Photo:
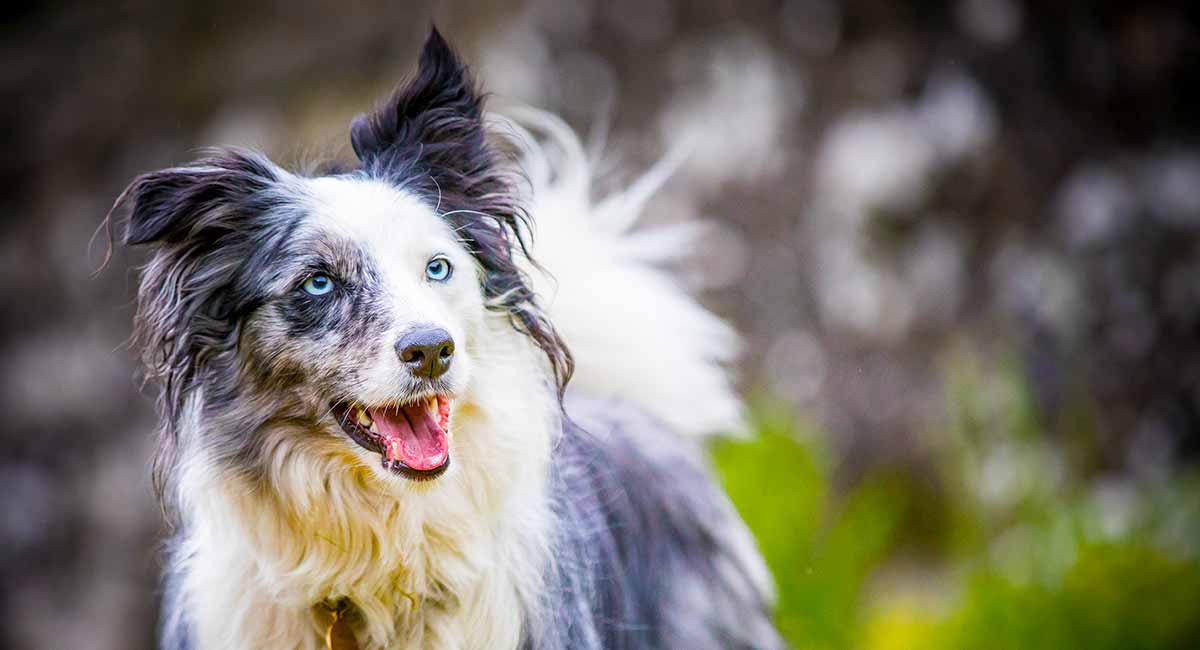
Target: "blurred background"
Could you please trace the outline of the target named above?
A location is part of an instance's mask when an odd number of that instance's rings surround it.
[[[1200,644],[1200,9],[1196,3],[832,0],[612,0],[412,3],[212,2],[16,3],[0,26],[0,219],[0,278],[7,304],[0,317],[0,444],[0,646],[129,649],[152,646],[162,523],[147,480],[154,419],[149,391],[139,391],[129,335],[137,255],[122,250],[98,276],[104,246],[88,242],[114,198],[135,174],[190,160],[203,144],[254,145],[288,164],[346,154],[348,121],[410,72],[431,18],[463,50],[493,94],[493,107],[524,103],[555,110],[593,142],[609,188],[628,180],[679,140],[695,139],[694,154],[651,206],[652,219],[704,218],[715,225],[686,279],[746,335],[740,375],[758,437],[714,446],[717,471],[760,542],[779,584],[779,626],[797,648],[1183,648]]]

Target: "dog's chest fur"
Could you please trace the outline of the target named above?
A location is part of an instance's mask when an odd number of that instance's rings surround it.
[[[268,530],[278,524],[243,522],[258,531],[213,530],[209,542],[199,542],[187,579],[214,600],[192,604],[196,637],[201,647],[319,647],[328,618],[315,604],[327,598],[347,598],[353,605],[354,633],[364,647],[516,647],[521,633],[523,577],[510,569],[504,558],[538,556],[537,542],[515,530],[474,524],[473,530],[445,530],[435,525],[417,527],[414,535],[407,518],[394,511],[376,519],[356,521],[355,530],[324,527],[296,531],[286,524],[279,533]],[[248,540],[256,535],[258,547]],[[274,547],[270,556],[262,550]]]
[[[354,605],[349,616],[362,647],[515,647],[520,642],[522,621],[535,604],[547,551],[549,517],[544,494],[551,421],[530,416],[546,410],[539,404],[533,407],[528,396],[474,394],[475,404],[491,404],[495,407],[464,406],[454,420],[456,467],[434,483],[402,486],[412,499],[377,490],[367,470],[346,471],[345,445],[297,447],[304,434],[285,425],[261,429],[273,454],[267,461],[270,488],[257,488],[234,476],[213,474],[211,465],[199,459],[184,470],[183,489],[189,496],[185,528],[173,561],[182,609],[187,611],[198,647],[320,647],[329,618],[320,604],[344,598]],[[504,394],[529,383],[529,377],[499,376],[479,385]],[[506,375],[517,371],[520,365],[488,369]],[[526,412],[507,412],[507,404],[525,404]]]

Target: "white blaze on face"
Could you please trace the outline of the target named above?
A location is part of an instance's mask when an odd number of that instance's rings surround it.
[[[398,386],[409,380],[408,372],[397,359],[394,345],[403,333],[418,324],[441,327],[451,334],[458,347],[447,380],[462,384],[468,362],[464,341],[471,323],[480,319],[482,303],[475,277],[473,259],[457,240],[451,226],[425,201],[384,181],[338,177],[324,177],[307,180],[312,224],[336,237],[350,242],[363,252],[386,298],[384,303],[387,313],[381,315],[388,323],[386,334],[372,344],[376,347],[370,367],[358,369],[365,382],[356,398],[365,402],[386,402],[395,399]],[[432,282],[426,276],[426,265],[438,254],[450,260],[455,272],[447,282]]]

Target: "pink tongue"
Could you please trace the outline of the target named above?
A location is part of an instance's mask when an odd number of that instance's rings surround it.
[[[389,461],[398,460],[412,469],[426,471],[438,468],[444,464],[448,456],[445,431],[438,425],[437,420],[419,406],[406,407],[401,410],[371,408],[368,412],[375,423],[384,442],[384,458]]]

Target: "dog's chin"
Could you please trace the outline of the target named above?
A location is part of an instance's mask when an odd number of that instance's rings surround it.
[[[351,400],[336,401],[331,406],[331,413],[344,433],[359,446],[373,454],[378,454],[381,466],[388,473],[413,481],[431,481],[443,475],[449,467],[451,434],[449,424],[451,397],[444,395],[434,394],[405,403],[374,406]]]

